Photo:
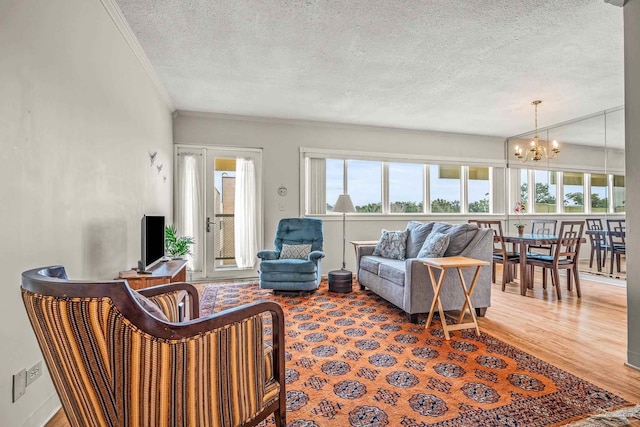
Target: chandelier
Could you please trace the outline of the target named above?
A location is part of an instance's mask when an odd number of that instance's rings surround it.
[[[549,153],[545,145],[540,145],[538,136],[537,125],[537,111],[538,105],[543,102],[540,100],[536,100],[531,103],[535,108],[535,130],[533,139],[528,148],[524,149],[516,145],[514,151],[514,156],[524,163],[529,160],[536,162],[540,160],[544,157],[548,159],[554,159],[560,151],[557,140],[553,140],[552,144],[551,153]]]

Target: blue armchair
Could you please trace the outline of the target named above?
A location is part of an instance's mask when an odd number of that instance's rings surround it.
[[[279,221],[274,242],[275,250],[260,250],[257,255],[261,260],[259,268],[260,274],[260,287],[264,289],[272,289],[278,291],[312,291],[318,288],[321,278],[321,259],[325,256],[323,252],[323,224],[321,220],[309,218],[284,218]]]

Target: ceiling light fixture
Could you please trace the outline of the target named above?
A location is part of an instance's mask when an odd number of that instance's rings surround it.
[[[538,136],[537,125],[537,111],[538,105],[543,102],[540,100],[536,100],[531,103],[535,108],[535,130],[533,139],[530,144],[530,145],[526,150],[516,145],[514,151],[514,155],[523,163],[530,160],[537,162],[543,158],[543,156],[548,159],[554,159],[560,151],[557,140],[553,140],[552,144],[551,153],[548,152],[546,145],[540,145]]]

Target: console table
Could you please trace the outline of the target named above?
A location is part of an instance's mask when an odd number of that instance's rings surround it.
[[[121,273],[119,279],[125,278],[132,289],[140,289],[163,284],[178,282],[186,282],[186,268],[187,260],[170,260],[165,262],[160,262],[150,268],[151,274],[141,274],[133,270]]]

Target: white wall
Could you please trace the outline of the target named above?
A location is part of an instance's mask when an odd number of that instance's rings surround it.
[[[627,233],[631,236],[636,236],[640,227],[640,191],[635,189],[635,184],[640,183],[640,170],[637,166],[640,161],[640,81],[638,77],[640,73],[640,0],[627,0],[624,9],[625,72],[625,110],[626,160],[627,204]],[[627,357],[628,363],[640,369],[640,265],[633,263],[627,263],[627,305],[628,327],[628,352]],[[627,239],[628,259],[636,259],[640,251],[640,239]]]
[[[0,354],[0,426],[41,426],[59,406],[48,372],[26,389],[28,393],[15,403],[11,403],[12,374],[33,365],[42,358],[26,315],[19,291],[21,271],[38,266],[64,264],[72,278],[109,279],[117,276],[118,271],[135,265],[140,249],[139,221],[144,212],[172,216],[172,120],[169,108],[99,1],[75,0],[0,0],[0,204],[0,220],[4,242],[0,247],[3,275],[0,320],[2,347]],[[165,165],[160,175],[150,165],[148,152],[158,151],[156,162]]]
[[[293,217],[302,215],[300,208],[300,148],[329,149],[367,153],[391,153],[395,154],[445,156],[473,159],[495,159],[499,164],[504,158],[504,142],[503,138],[358,126],[299,121],[275,120],[221,115],[180,112],[174,122],[174,142],[182,144],[193,144],[263,148],[264,222],[264,241],[267,248],[272,247],[278,220],[284,217]],[[404,216],[396,220],[385,219],[384,225],[374,216],[368,217],[359,214],[357,219],[349,217],[346,229],[347,240],[378,240],[382,227],[404,229],[408,220],[413,218]],[[331,270],[342,267],[342,217],[324,217],[325,258],[322,269],[324,274]],[[347,267],[353,269],[355,265],[353,248],[346,247]],[[282,197],[277,194],[277,189],[281,184],[288,188],[288,196]],[[461,221],[460,217],[455,218],[438,217],[443,220]],[[284,204],[285,210],[279,211],[279,202]]]

